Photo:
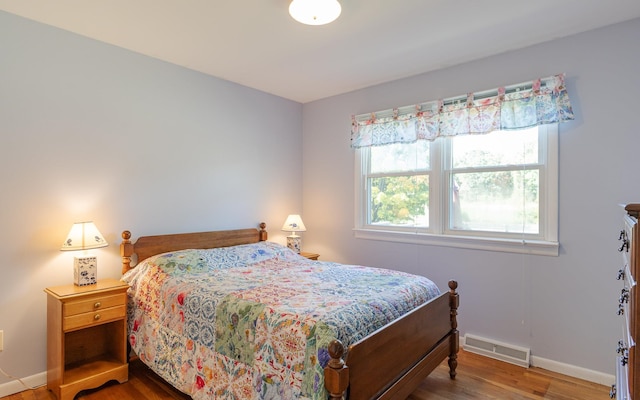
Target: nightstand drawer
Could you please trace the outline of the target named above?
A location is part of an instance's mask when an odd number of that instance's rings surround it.
[[[63,330],[67,331],[79,328],[88,327],[92,325],[97,325],[114,319],[123,318],[126,316],[126,308],[124,304],[116,307],[104,308],[98,311],[79,314],[64,317],[63,324]]]
[[[122,294],[118,294],[114,295],[97,296],[85,299],[74,301],[69,301],[64,304],[63,316],[66,317],[73,316],[79,314],[103,310],[107,308],[119,306],[124,306],[126,301],[126,296]]]

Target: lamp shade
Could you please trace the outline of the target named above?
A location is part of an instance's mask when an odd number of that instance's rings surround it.
[[[288,216],[282,228],[283,231],[294,232],[299,232],[306,231],[306,228],[300,216],[301,215],[293,214]]]
[[[98,248],[107,246],[108,244],[93,222],[89,221],[85,222],[80,222],[74,223],[61,248],[62,251],[82,250]]]
[[[323,25],[331,22],[338,18],[341,13],[341,4],[336,0],[294,0],[290,3],[289,10],[290,15],[298,22],[309,25]]]

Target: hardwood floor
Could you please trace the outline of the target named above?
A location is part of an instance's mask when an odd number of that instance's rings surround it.
[[[407,400],[478,399],[536,399],[575,400],[608,399],[610,388],[537,368],[523,368],[460,350],[458,372],[455,381],[449,378],[446,361],[433,372]],[[184,400],[190,398],[169,386],[139,362],[132,362],[130,366],[129,382],[122,384],[107,384],[100,389],[80,393],[75,400]],[[5,400],[55,400],[55,396],[44,387],[1,398]]]
[[[609,393],[610,387],[582,380],[534,367],[530,368],[524,368],[460,350],[458,372],[455,380],[450,380],[446,363],[442,364],[425,379],[417,390],[407,400],[476,399],[511,399],[515,400],[526,399],[581,400],[609,399]]]

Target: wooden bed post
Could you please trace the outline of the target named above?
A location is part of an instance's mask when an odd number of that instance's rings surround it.
[[[131,256],[133,253],[133,245],[130,240],[131,239],[131,235],[130,231],[126,230],[122,232],[122,241],[120,245],[120,252],[122,259],[122,274],[128,271],[131,267]]]
[[[260,229],[259,234],[259,241],[266,241],[268,236],[266,229],[266,223],[263,222],[259,224]]]
[[[342,400],[349,383],[349,371],[342,357],[345,351],[343,344],[337,340],[332,340],[329,344],[328,351],[331,358],[324,370],[324,379],[325,387],[329,393],[329,400]]]
[[[452,332],[450,339],[450,353],[448,363],[450,370],[450,378],[455,380],[457,364],[457,355],[459,348],[459,333],[457,329],[458,326],[457,321],[457,311],[459,304],[459,296],[456,290],[459,284],[454,280],[450,280],[448,284],[450,289],[449,292],[450,316]]]

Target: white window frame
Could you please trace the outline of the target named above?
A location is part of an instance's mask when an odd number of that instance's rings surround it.
[[[366,224],[368,203],[366,175],[369,151],[369,147],[355,148],[355,222],[354,233],[356,238],[363,239],[461,248],[538,255],[559,256],[558,227],[558,123],[538,126],[541,137],[539,152],[540,156],[540,191],[539,198],[541,215],[539,238],[533,238],[527,234],[519,238],[505,237],[499,233],[475,232],[471,235],[466,232],[458,232],[445,229],[449,212],[448,207],[449,201],[442,192],[441,180],[446,179],[443,169],[444,163],[443,156],[445,152],[440,148],[444,145],[440,139],[432,142],[431,153],[432,172],[429,179],[430,191],[430,214],[429,228],[409,228]]]

